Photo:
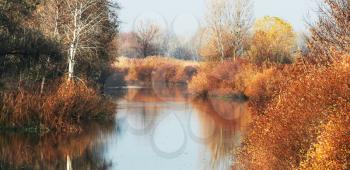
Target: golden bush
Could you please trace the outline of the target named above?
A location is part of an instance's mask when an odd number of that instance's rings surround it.
[[[0,116],[0,125],[4,128],[11,128],[25,130],[34,130],[36,131],[49,130],[57,132],[75,132],[80,130],[80,126],[84,121],[106,119],[111,119],[113,114],[115,113],[115,104],[102,97],[92,88],[86,86],[84,82],[64,81],[57,81],[59,87],[50,87],[50,89],[41,94],[39,92],[22,88],[14,91],[6,91],[1,94],[0,112],[2,113]]]
[[[193,75],[195,75],[197,68],[198,63],[191,61],[187,61],[158,56],[153,56],[141,59],[120,58],[118,62],[115,64],[115,68],[120,71],[127,72],[126,78],[125,76],[126,81],[139,81],[144,83],[148,83],[154,81],[158,81],[174,83],[185,83],[191,79]]]
[[[257,116],[254,120],[241,148],[237,153],[239,164],[248,169],[298,169],[300,165],[305,160],[313,158],[313,146],[322,141],[322,134],[318,138],[320,129],[326,122],[330,115],[338,115],[344,112],[348,113],[350,108],[347,101],[350,99],[350,90],[348,84],[350,80],[349,72],[350,66],[348,60],[335,63],[331,66],[327,67],[321,67],[292,65],[284,71],[290,75],[290,82],[274,94],[270,103],[266,105],[265,111]],[[344,159],[335,160],[328,159],[323,163],[331,163],[334,161],[336,165],[341,164]],[[348,140],[349,135],[344,134],[338,142],[344,142]],[[347,145],[339,145],[339,147],[343,147]],[[340,148],[332,151],[339,151]],[[333,153],[328,153],[329,157]],[[344,154],[349,157],[348,153]],[[305,165],[308,165],[306,161]]]

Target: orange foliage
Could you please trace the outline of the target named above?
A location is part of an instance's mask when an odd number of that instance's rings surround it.
[[[320,169],[346,169],[350,167],[350,156],[349,158],[350,150],[350,134],[349,136],[350,128],[350,119],[349,112],[340,112],[335,115],[332,115],[327,119],[328,123],[322,124],[320,128],[319,137],[318,135],[317,141],[308,152],[306,160],[301,163],[301,169],[309,170]]]
[[[2,114],[0,116],[0,125],[6,128],[33,128],[37,130],[48,130],[68,132],[73,132],[80,129],[79,124],[84,120],[108,118],[114,113],[115,105],[99,96],[95,90],[86,86],[80,82],[62,82],[59,86],[42,94],[32,91],[22,89],[15,91],[10,91],[2,92],[0,98],[2,99],[0,105],[0,110]]]
[[[157,82],[183,83],[187,83],[197,71],[196,66],[197,68],[197,63],[193,62],[163,57],[152,56],[154,57],[149,57],[141,59],[137,59],[119,58],[119,61],[115,64],[116,70],[121,70],[127,74],[125,78],[127,82],[128,81],[140,81],[144,83]]]
[[[207,31],[206,34],[210,35],[211,36],[206,39],[208,39],[206,43],[199,49],[200,55],[201,56],[203,56],[206,60],[211,61],[220,61],[221,53],[219,49],[221,48],[217,43],[217,38],[211,33]],[[225,59],[227,59],[235,56],[234,52],[235,50],[232,41],[234,41],[234,37],[228,31],[223,31],[222,34],[223,34],[221,40],[223,50],[224,54],[223,54]]]
[[[350,63],[347,59],[336,63],[328,67],[315,67],[311,65],[294,65],[288,66],[282,70],[282,77],[289,75],[285,80],[288,84],[281,81],[276,81],[277,85],[281,84],[280,88],[276,91],[270,94],[271,98],[269,103],[265,105],[264,112],[259,114],[254,120],[248,133],[241,149],[237,152],[238,160],[238,164],[247,169],[298,169],[301,167],[315,167],[316,169],[328,167],[333,168],[346,169],[349,156],[349,146],[347,143],[349,139],[349,134],[345,133],[347,129],[346,125],[349,118],[345,113],[349,113],[350,109],[348,102],[350,99],[350,90],[348,83],[350,80]]]
[[[243,92],[240,87],[240,83],[237,79],[237,76],[241,74],[245,67],[249,67],[249,64],[242,60],[234,60],[236,61],[214,62],[209,62],[204,64],[200,67],[199,72],[192,80],[189,84],[189,88],[190,92],[194,94],[199,96],[204,95],[228,95],[239,94]]]

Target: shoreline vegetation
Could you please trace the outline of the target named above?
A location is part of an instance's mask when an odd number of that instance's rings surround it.
[[[310,28],[310,35],[303,37],[304,45],[297,44],[297,36],[290,24],[277,17],[265,17],[256,21],[252,28],[253,34],[234,35],[236,32],[229,29],[235,29],[223,24],[221,19],[227,19],[225,14],[220,18],[215,11],[220,10],[222,14],[231,13],[225,10],[227,4],[216,4],[215,10],[207,12],[215,17],[207,19],[215,25],[202,31],[207,34],[206,43],[198,50],[203,60],[196,65],[194,74],[182,74],[187,61],[157,57],[140,56],[143,59],[127,59],[123,58],[121,62],[115,64],[116,69],[125,71],[127,81],[153,82],[160,75],[160,80],[167,83],[186,82],[189,92],[196,97],[231,96],[235,95],[247,99],[249,109],[253,116],[253,120],[243,138],[242,145],[233,151],[236,159],[232,166],[235,169],[348,169],[350,165],[350,137],[349,132],[350,108],[349,104],[350,98],[350,55],[349,20],[350,10],[348,0],[325,0],[319,7],[319,19]],[[244,26],[250,25],[247,20],[240,20]],[[232,1],[223,1],[228,3]]]
[[[307,169],[311,168],[318,169],[326,167],[333,169],[341,169],[347,165],[350,146],[348,143],[350,135],[347,134],[349,130],[348,124],[350,119],[348,114],[350,110],[348,102],[350,98],[350,89],[349,85],[350,79],[350,55],[333,51],[334,60],[326,64],[316,64],[306,58],[298,57],[292,64],[266,63],[262,65],[257,65],[250,61],[242,59],[230,60],[223,62],[203,62],[194,66],[183,61],[168,58],[154,57],[142,59],[130,59],[122,58],[122,62],[115,64],[117,70],[121,70],[127,76],[126,80],[139,81],[156,82],[158,80],[150,78],[158,74],[157,71],[164,73],[163,82],[173,84],[178,82],[172,80],[185,80],[174,75],[187,66],[191,65],[197,70],[191,77],[185,74],[189,93],[195,98],[212,97],[223,99],[245,99],[248,104],[248,108],[254,117],[252,122],[240,148],[234,150],[238,161],[232,166],[241,168],[248,167],[252,169],[267,169],[274,167],[281,169],[288,167],[297,167],[301,169]],[[138,76],[146,69],[150,70],[146,79],[138,80]],[[172,74],[167,74],[167,68],[174,68]],[[160,63],[170,65],[164,68],[159,67]]]
[[[0,115],[0,131],[10,131],[39,134],[54,133],[61,133],[65,134],[78,133],[83,130],[81,126],[90,121],[105,121],[112,120],[117,106],[101,92],[106,80],[112,73],[111,64],[115,59],[117,48],[116,39],[119,29],[118,4],[107,0],[65,0],[61,1],[51,0],[36,1],[25,0],[21,1],[4,1],[0,3]]]
[[[113,66],[114,66],[115,71],[124,74],[124,79],[126,82],[144,84],[148,85],[154,82],[158,83],[173,84],[187,84],[196,73],[199,63],[195,61],[188,61],[166,57],[160,56],[150,56],[146,58],[135,58],[119,57]]]
[[[106,121],[112,119],[116,109],[115,104],[97,92],[94,88],[87,86],[84,81],[73,81],[61,80],[54,83],[59,85],[56,87],[49,87],[45,92],[41,93],[38,91],[20,87],[16,90],[7,90],[0,92],[0,98],[2,102],[0,104],[0,110],[2,114],[0,116],[0,131],[15,131],[33,133],[45,133],[49,132],[62,133],[75,133],[81,131],[83,124],[92,121]]]
[[[292,25],[280,18],[269,16],[253,21],[251,1],[247,0],[237,2],[228,0],[210,0],[205,20],[207,24],[186,44],[177,42],[175,49],[170,49],[170,36],[156,24],[144,22],[136,23],[134,32],[124,34],[123,38],[118,37],[119,21],[118,15],[119,5],[107,0],[45,0],[38,2],[25,0],[0,3],[0,131],[10,131],[39,134],[72,133],[79,134],[88,121],[101,122],[112,121],[117,106],[101,92],[103,87],[124,76],[125,81],[140,83],[146,85],[154,82],[166,84],[186,84],[189,92],[194,98],[211,97],[246,100],[253,119],[243,137],[241,146],[233,151],[235,158],[232,168],[240,169],[350,169],[350,104],[350,20],[350,0],[324,0],[319,6],[318,20],[310,26],[310,35],[299,36],[294,31]],[[121,38],[129,42],[120,42]],[[125,47],[120,50],[119,45]]]

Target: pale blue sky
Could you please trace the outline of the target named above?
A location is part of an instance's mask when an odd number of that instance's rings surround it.
[[[129,31],[133,29],[133,23],[136,21],[145,19],[152,20],[162,23],[159,25],[170,27],[175,33],[182,34],[188,34],[194,32],[198,26],[203,25],[203,18],[205,14],[206,6],[206,0],[118,0],[123,9],[120,12],[120,16],[123,23],[121,27],[122,31]],[[313,15],[316,8],[316,0],[253,0],[254,4],[254,8],[255,18],[259,18],[265,16],[277,16],[291,23],[296,31],[302,31],[306,30],[305,20],[310,20],[308,16]]]

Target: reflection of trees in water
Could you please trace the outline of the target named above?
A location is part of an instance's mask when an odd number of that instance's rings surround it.
[[[180,101],[185,101],[187,98],[186,93],[185,86],[181,86],[164,84],[152,84],[154,85],[148,87],[135,89],[128,89],[128,91],[125,97],[127,100],[135,102],[159,102]]]
[[[184,90],[177,86],[171,86],[173,87],[166,86],[162,86],[156,85],[158,86],[153,86],[142,88],[132,89],[128,89],[128,93],[123,97],[128,101],[132,103],[132,107],[126,106],[126,114],[128,118],[134,129],[138,133],[144,133],[152,130],[153,126],[161,111],[163,107],[167,105],[167,102],[185,101],[186,97],[185,98]]]
[[[207,146],[211,151],[211,161],[209,166],[204,166],[210,169],[230,169],[231,163],[227,163],[233,161],[233,153],[234,149],[240,145],[241,137],[245,130],[250,120],[250,115],[247,110],[246,103],[242,103],[229,101],[224,101],[220,99],[210,99],[206,100],[202,99],[196,99],[191,101],[192,105],[198,110],[198,116],[203,129],[202,133],[207,134],[204,136],[211,135],[208,142],[206,142]]]
[[[204,100],[199,99],[191,100],[191,103],[198,112],[196,112],[200,122],[203,136],[210,136],[209,138],[204,139],[208,149],[211,151],[211,160],[210,165],[204,166],[210,169],[230,169],[234,149],[240,145],[241,136],[244,132],[251,118],[247,110],[246,103],[227,101],[223,101],[222,99],[212,99]],[[162,84],[160,85],[155,85],[149,88],[137,89],[129,89],[125,99],[133,103],[132,107],[127,107],[128,116],[131,116],[130,119],[137,122],[132,123],[142,123],[145,125],[153,125],[159,115],[164,103],[166,105],[172,102],[185,102],[190,100],[187,96],[186,91],[182,88],[170,87]],[[194,137],[197,139],[201,140],[200,138]]]
[[[104,149],[98,139],[102,136],[108,135],[114,132],[115,127],[113,122],[105,123],[103,125],[95,124],[89,124],[87,128],[82,133],[74,135],[48,134],[43,136],[8,133],[4,133],[0,134],[0,169],[66,169],[67,154],[71,159],[73,169],[107,169],[112,165],[101,157]]]
[[[166,101],[186,101],[187,97],[186,91],[187,87],[184,85],[179,84],[179,85],[170,84],[164,83],[153,83],[152,86],[153,91],[154,91],[159,98],[161,98]]]

